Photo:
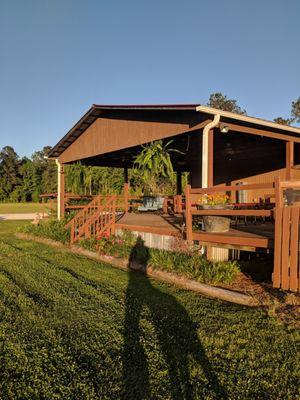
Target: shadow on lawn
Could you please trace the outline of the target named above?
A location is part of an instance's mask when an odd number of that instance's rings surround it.
[[[153,399],[153,394],[151,395],[147,357],[143,345],[144,338],[140,325],[141,312],[144,306],[148,307],[162,354],[167,365],[170,384],[171,398],[176,399],[195,399],[196,395],[191,380],[188,362],[192,357],[203,371],[212,397],[219,399],[227,399],[226,393],[219,383],[216,375],[213,371],[204,349],[197,335],[197,329],[186,310],[174,297],[159,290],[153,286],[146,275],[130,271],[125,303],[124,342],[123,365],[124,391],[124,399]],[[131,269],[135,269],[137,255],[143,254],[143,264],[147,265],[149,258],[149,253],[142,239],[138,238],[136,244],[132,250],[129,263]],[[165,379],[162,375],[161,379]]]

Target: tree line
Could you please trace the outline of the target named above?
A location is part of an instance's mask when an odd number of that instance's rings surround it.
[[[11,146],[4,146],[0,152],[0,201],[22,202],[39,200],[39,195],[43,193],[55,193],[57,189],[57,168],[55,162],[45,157],[50,150],[51,146],[45,146],[42,150],[34,152],[30,158],[26,157],[20,158]],[[66,191],[77,194],[121,193],[124,182],[123,169],[104,167],[88,167],[78,163],[66,166]],[[153,152],[153,157],[157,157],[153,165],[163,166],[162,162],[167,154],[162,153],[167,150],[162,146],[162,150],[157,150],[161,146],[158,142],[155,146],[146,147],[138,159],[137,168],[130,171],[130,179],[133,190],[137,195],[153,189],[150,184],[159,180],[160,186],[154,190],[161,190],[166,194],[171,194],[175,189],[175,177],[173,172],[169,173],[167,178],[156,171],[156,176],[151,178],[147,174],[147,169],[145,165],[149,164],[149,154]],[[236,100],[231,99],[221,93],[213,93],[206,104],[211,107],[240,114],[246,115],[246,111],[239,106]],[[282,124],[300,123],[300,97],[291,104],[291,112],[289,117],[279,117],[274,119],[275,122]]]
[[[20,158],[11,146],[4,146],[0,152],[0,202],[16,202],[39,201],[39,195],[43,193],[53,193],[57,192],[57,167],[54,160],[50,160],[45,157],[52,147],[46,145],[42,150],[34,152],[30,158],[26,157]],[[100,167],[87,167],[79,164],[67,165],[65,174],[66,178],[66,191],[78,194],[85,194],[108,193],[112,191],[115,193],[120,193],[123,187],[124,179],[122,170],[114,168]]]

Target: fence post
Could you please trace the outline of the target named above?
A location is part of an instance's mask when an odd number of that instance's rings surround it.
[[[115,235],[115,229],[116,213],[116,195],[113,196],[112,207],[112,221],[111,234],[114,235]]]
[[[186,229],[186,240],[189,242],[193,241],[192,240],[192,223],[191,204],[191,192],[190,194],[191,187],[190,185],[186,185],[185,194],[186,207],[185,211]]]
[[[74,238],[75,230],[74,228],[75,222],[76,221],[72,220],[70,232],[70,244],[72,245],[74,242]]]
[[[124,206],[125,212],[126,214],[129,210],[129,204],[128,200],[129,194],[129,185],[128,183],[124,183]]]
[[[177,207],[177,211],[178,213],[182,213],[182,195],[178,195],[177,198],[178,202]]]
[[[167,214],[168,212],[168,197],[166,196],[164,197],[163,208],[163,214]]]
[[[282,247],[282,225],[283,203],[283,196],[280,179],[279,177],[276,177],[274,182],[275,188],[275,215],[274,238],[274,264],[272,278],[273,283],[273,287],[278,288],[281,286],[281,269]]]

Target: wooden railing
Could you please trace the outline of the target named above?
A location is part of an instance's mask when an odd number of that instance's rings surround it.
[[[250,217],[270,217],[274,214],[272,209],[263,209],[253,207],[258,203],[247,203],[248,209],[224,209],[220,210],[214,209],[207,210],[201,209],[197,209],[196,205],[197,203],[197,196],[202,195],[207,195],[215,193],[230,192],[236,192],[241,190],[245,190],[262,189],[260,190],[270,189],[274,190],[275,186],[274,182],[270,183],[256,184],[249,184],[230,186],[217,186],[206,188],[193,188],[189,185],[186,186],[185,195],[185,209],[186,231],[186,239],[189,241],[196,240],[195,233],[193,230],[193,216],[201,216],[208,215],[213,216]],[[236,245],[241,241],[241,245],[246,243],[243,239],[234,238],[236,239],[232,239]],[[207,233],[207,240],[211,239]],[[198,232],[196,235],[198,240],[199,235]],[[257,244],[262,243],[258,241]],[[252,244],[255,245],[254,241]]]
[[[174,214],[179,214],[183,212],[183,196],[181,195],[175,195],[171,196],[165,196],[163,208],[164,215],[169,213]]]
[[[65,227],[70,227],[70,240],[71,244],[78,242],[81,238],[98,237],[105,233],[114,234],[115,229],[116,211],[116,195],[101,197],[103,196],[99,196],[92,201],[87,207],[79,212]]]
[[[77,213],[72,220],[67,223],[65,227],[67,228],[71,228],[71,244],[77,242],[83,237],[88,238],[88,237],[100,235],[105,232],[114,233],[114,228],[116,216],[116,213],[128,212],[132,208],[136,207],[139,204],[134,202],[140,199],[138,196],[129,196],[129,189],[127,183],[124,186],[124,193],[120,195],[102,195],[94,196],[92,200],[86,205],[79,206],[81,209]]]
[[[100,195],[94,197],[92,201],[91,201],[86,205],[78,212],[77,213],[72,220],[71,220],[66,224],[66,228],[70,227],[73,223],[73,221],[76,229],[77,229],[82,226],[90,219],[92,215],[96,213],[107,197]]]
[[[278,177],[275,182],[260,184],[248,184],[236,186],[222,186],[206,188],[200,188],[192,189],[188,184],[185,194],[186,199],[185,204],[186,238],[189,241],[198,240],[205,244],[213,243],[217,247],[220,245],[231,246],[239,248],[243,246],[253,246],[253,248],[274,248],[274,267],[272,279],[274,287],[296,292],[300,292],[300,259],[299,254],[300,200],[300,181],[281,181]],[[267,238],[260,237],[256,235],[244,236],[242,231],[236,235],[233,233],[223,233],[219,234],[193,230],[193,216],[208,216],[251,217],[267,217],[274,222],[274,240],[271,241]],[[267,203],[261,205],[256,203],[248,203],[245,209],[210,209],[197,209],[197,195],[201,195],[224,192],[235,192],[239,190],[254,190],[259,189],[263,191],[267,189],[273,192],[268,195],[275,199],[275,203]],[[291,196],[296,189],[298,192],[295,198],[299,198],[296,202],[288,201],[288,190],[291,190]],[[263,208],[266,204],[267,208]],[[253,207],[256,204],[257,208]]]

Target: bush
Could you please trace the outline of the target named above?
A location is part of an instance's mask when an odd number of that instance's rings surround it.
[[[101,254],[134,260],[143,265],[150,265],[155,268],[170,272],[177,273],[193,279],[199,282],[214,284],[216,285],[221,283],[230,284],[235,280],[239,271],[239,268],[236,262],[218,262],[214,263],[207,260],[199,254],[199,250],[196,246],[186,251],[169,251],[149,248],[145,246],[142,239],[138,238],[129,231],[125,231],[117,236],[104,235],[99,239],[94,238],[84,239],[79,242],[81,246],[91,251],[96,251]],[[59,221],[55,220],[42,221],[37,225],[30,224],[23,226],[20,230],[23,232],[59,241],[63,243],[69,242],[70,238],[70,234],[69,230],[65,229],[66,220]]]
[[[65,228],[66,220],[57,221],[59,220],[44,220],[40,221],[38,225],[33,225],[32,223],[24,225],[25,226],[20,227],[19,231],[21,232],[30,234],[62,242],[63,243],[68,243],[70,240],[70,230]]]
[[[93,238],[84,240],[80,242],[81,246],[90,250],[97,251],[101,254],[124,258],[130,258],[142,264],[147,264],[165,271],[170,272],[177,273],[204,283],[217,284],[223,283],[230,284],[235,280],[239,272],[239,268],[236,262],[218,262],[214,263],[207,260],[199,254],[199,248],[190,249],[188,252],[184,251],[169,251],[149,248],[145,246],[142,238],[138,238],[128,231],[124,233],[118,236],[102,237],[99,241]]]
[[[150,261],[151,265],[155,268],[159,268],[166,271],[171,272],[179,273],[204,283],[217,284],[222,283],[231,284],[236,278],[239,271],[239,268],[236,262],[216,262],[214,263],[207,260],[198,253],[195,253],[191,255],[181,252],[172,252],[155,249],[151,249],[150,252],[151,256]]]

